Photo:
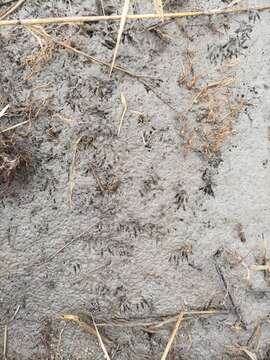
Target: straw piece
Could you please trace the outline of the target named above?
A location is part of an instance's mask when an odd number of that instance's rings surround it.
[[[4,335],[3,350],[3,359],[6,360],[7,360],[7,343],[8,331],[8,327],[9,326],[5,325],[4,330]]]
[[[0,15],[0,20],[2,20],[12,13],[22,5],[26,0],[20,0],[14,5],[10,6],[4,14]]]
[[[124,118],[128,108],[126,99],[123,92],[121,92],[121,101],[123,108],[120,121],[118,129],[118,134],[117,132],[118,137],[120,136],[120,132],[122,127]]]
[[[27,26],[31,25],[54,24],[62,24],[85,23],[101,21],[118,21],[122,19],[122,15],[107,15],[103,16],[82,16],[60,17],[39,18],[35,18],[7,20],[0,20],[0,26]],[[262,11],[270,9],[270,5],[264,5],[262,6],[244,7],[234,8],[216,9],[205,11],[174,12],[170,13],[163,13],[164,19],[182,18],[189,17],[209,16],[229,14],[234,14],[252,11]],[[160,18],[160,15],[155,13],[156,14],[137,14],[127,15],[124,20],[152,19],[156,19]]]
[[[6,113],[10,105],[8,103],[0,112],[0,118],[4,116]]]
[[[92,316],[92,318],[93,324],[95,328],[96,332],[96,335],[98,339],[100,346],[103,352],[106,359],[107,360],[111,360],[109,356],[103,341],[98,329],[94,320]]]
[[[19,127],[28,123],[29,123],[29,120],[27,120],[22,122],[21,122],[17,124],[11,126],[2,130],[0,130],[0,133],[4,133],[9,131],[12,130],[13,130]]]
[[[112,62],[109,76],[111,76],[114,66],[118,50],[120,44],[121,38],[126,20],[129,8],[129,0],[125,0],[121,18],[120,23],[120,25],[118,33],[116,46],[115,48]]]
[[[185,312],[183,311],[181,311],[178,317],[177,321],[173,330],[170,337],[164,352],[162,356],[161,360],[166,360],[168,354],[170,350],[175,337],[179,328],[184,317]]]

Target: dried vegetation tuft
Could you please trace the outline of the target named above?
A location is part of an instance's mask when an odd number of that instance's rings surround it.
[[[27,170],[31,162],[31,158],[30,154],[26,149],[25,145],[14,135],[0,134],[0,181],[9,185],[18,173],[21,173]]]

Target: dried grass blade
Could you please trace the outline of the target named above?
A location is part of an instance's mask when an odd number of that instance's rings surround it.
[[[166,360],[168,354],[170,350],[175,337],[179,328],[184,317],[185,312],[183,311],[181,311],[179,315],[176,323],[170,337],[164,352],[162,356],[161,360]]]
[[[270,273],[270,262],[269,264],[261,265],[251,265],[250,268],[251,271],[269,271]]]
[[[5,325],[4,330],[4,336],[3,351],[3,359],[6,360],[7,360],[7,343],[8,331],[8,327],[9,326]]]
[[[12,130],[13,130],[19,127],[28,123],[29,123],[29,120],[27,120],[22,122],[21,122],[17,124],[11,126],[2,130],[0,130],[0,133],[4,133],[9,131]]]
[[[103,340],[101,336],[94,320],[92,316],[92,318],[94,327],[95,327],[96,334],[101,348],[103,352],[106,359],[107,360],[111,360],[109,355],[104,344]]]
[[[245,349],[243,350],[246,355],[252,360],[257,360],[257,356],[253,353],[247,349]]]
[[[4,116],[5,115],[7,111],[10,106],[8,103],[0,112],[0,118]]]
[[[6,18],[6,17],[12,13],[22,5],[26,0],[19,0],[16,4],[9,7],[6,12],[1,15],[0,16],[0,20],[2,20]]]
[[[89,22],[106,21],[118,21],[122,19],[122,15],[107,15],[105,16],[74,16],[60,17],[38,18],[15,19],[9,20],[0,20],[0,26],[25,26],[34,25],[57,24],[69,24]],[[270,5],[262,5],[260,6],[248,6],[236,8],[215,9],[204,11],[196,11],[178,12],[164,13],[164,18],[168,19],[179,18],[193,17],[206,16],[214,16],[218,15],[231,14],[244,13],[252,11],[264,11],[270,9]],[[141,19],[154,19],[159,18],[159,15],[155,13],[151,14],[135,14],[127,15],[126,19],[136,20]]]
[[[120,136],[120,132],[122,127],[124,118],[128,108],[127,106],[127,102],[123,92],[121,92],[121,101],[123,108],[123,109],[119,125],[118,130],[118,134],[117,132],[118,137]]]
[[[130,0],[125,0],[125,1],[122,13],[119,30],[118,33],[116,46],[114,52],[113,58],[110,71],[110,76],[111,76],[114,66],[118,50],[120,44],[121,38],[126,20],[129,8],[129,4]]]
[[[250,351],[245,347],[243,347],[239,346],[240,350],[251,360],[257,360],[257,358],[256,354],[255,354]]]

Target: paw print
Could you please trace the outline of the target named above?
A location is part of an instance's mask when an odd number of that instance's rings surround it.
[[[178,210],[181,206],[185,212],[186,210],[186,206],[188,202],[188,198],[189,198],[187,193],[184,189],[182,190],[178,193],[177,193],[175,197],[177,206],[177,208]]]

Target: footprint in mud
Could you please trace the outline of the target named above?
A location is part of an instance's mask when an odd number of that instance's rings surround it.
[[[186,191],[187,190],[182,189],[177,193],[175,197],[177,206],[177,210],[181,208],[185,211],[186,211],[186,207],[188,203],[189,197]]]
[[[214,184],[212,179],[212,175],[209,169],[207,167],[202,174],[202,179],[204,183],[204,185],[203,186],[199,188],[199,190],[204,192],[205,194],[210,196],[215,197],[214,190],[213,191],[213,186]]]
[[[126,295],[119,299],[121,300],[120,301],[119,308],[121,312],[126,313],[126,312],[135,313],[150,312],[148,311],[152,309],[152,305],[149,301],[142,297],[139,297],[131,299],[127,299]]]
[[[190,266],[195,269],[199,271],[203,270],[202,269],[194,264],[194,262],[190,260],[190,258],[193,254],[193,248],[191,244],[185,244],[177,248],[170,253],[168,261],[176,267],[178,267],[183,263],[185,262]]]

